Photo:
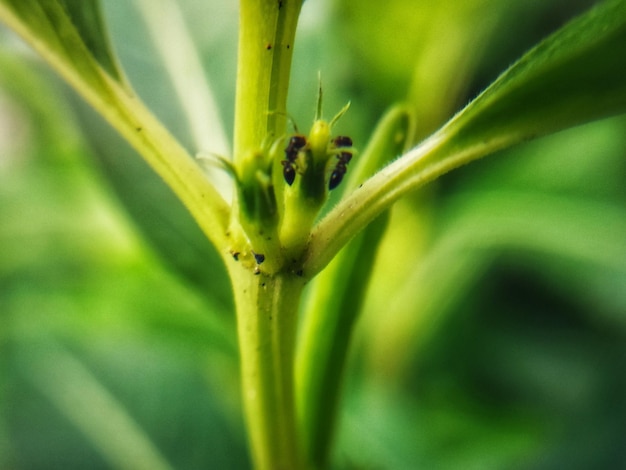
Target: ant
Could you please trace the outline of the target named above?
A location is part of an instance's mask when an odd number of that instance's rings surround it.
[[[329,181],[329,190],[335,189],[341,182],[347,170],[347,165],[350,161],[352,157],[352,153],[350,152],[342,151],[337,154],[337,163],[331,174]],[[333,141],[336,147],[339,148],[352,147],[353,143],[351,138],[347,136],[337,136]]]
[[[283,166],[283,176],[288,185],[292,185],[295,179],[296,173],[296,160],[300,151],[306,146],[307,142],[305,135],[293,135],[290,139],[285,151],[285,160],[280,161]]]

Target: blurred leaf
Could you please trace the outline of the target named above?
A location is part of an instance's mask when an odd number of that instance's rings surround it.
[[[20,122],[34,148],[25,148],[35,155],[10,154],[0,167],[0,368],[0,434],[7,439],[0,446],[8,454],[0,456],[0,467],[41,469],[64,468],[109,468],[92,449],[92,442],[78,430],[81,425],[97,433],[115,423],[101,423],[103,409],[89,399],[98,397],[96,378],[104,392],[117,400],[174,467],[188,469],[205,468],[207,460],[222,469],[220,462],[245,462],[244,437],[236,401],[239,397],[236,336],[233,322],[216,314],[224,308],[210,295],[199,295],[174,279],[138,240],[86,161],[68,110],[58,96],[39,81],[31,82],[28,74],[18,76],[34,86],[34,100],[47,95],[51,108],[15,100]],[[64,358],[47,352],[44,346],[50,342],[61,343],[77,355],[93,379],[71,409],[62,388],[77,384],[58,385],[50,375],[72,375],[72,368],[63,368]],[[94,439],[113,440],[122,436],[121,427],[119,435],[104,432]],[[90,407],[94,409],[77,417],[79,406]],[[95,354],[102,361],[95,366],[89,361]],[[101,362],[106,362],[107,377],[103,377]]]
[[[541,468],[611,468],[624,457],[620,440],[624,419],[624,383],[619,373],[623,365],[626,313],[626,201],[624,187],[626,135],[622,116],[556,134],[509,151],[497,160],[480,162],[442,180],[438,204],[431,210],[435,215],[430,247],[423,254],[400,249],[412,271],[400,284],[393,275],[398,263],[378,256],[376,281],[371,286],[364,320],[367,338],[358,346],[367,362],[365,380],[403,396],[410,395],[420,408],[438,407],[429,415],[415,417],[416,427],[425,426],[430,437],[419,457],[432,456],[437,468],[507,468],[522,455],[525,468],[535,468],[536,462],[546,463]],[[505,455],[501,464],[491,460],[520,438],[532,445],[521,453]],[[413,234],[406,210],[397,222],[399,232]],[[517,429],[506,424],[509,412],[520,413]],[[390,417],[406,409],[394,395]],[[377,400],[355,413],[367,416],[367,407],[382,406]],[[400,245],[395,237],[384,242],[392,248]],[[358,430],[368,425],[366,420],[351,424]],[[359,441],[353,448],[375,448]],[[397,436],[405,436],[407,431],[398,427]],[[382,434],[390,434],[381,419]],[[595,429],[592,438],[584,429]]]
[[[497,415],[490,415],[478,407],[473,407],[463,400],[463,390],[459,390],[457,395],[448,395],[429,400],[415,394],[390,393],[379,381],[366,382],[350,393],[343,421],[343,428],[340,437],[341,451],[337,453],[337,460],[351,460],[354,465],[345,468],[370,469],[380,468],[397,469],[422,468],[445,469],[491,469],[514,468],[522,458],[535,454],[541,448],[542,438],[539,427],[517,410],[508,410]]]
[[[221,316],[231,316],[234,311],[230,282],[223,263],[218,253],[181,202],[159,176],[143,161],[137,158],[123,140],[108,128],[103,126],[100,120],[81,103],[75,103],[75,109],[80,117],[80,123],[86,138],[94,150],[93,156],[137,227],[169,268],[204,297],[216,302],[220,307],[215,313]]]
[[[529,190],[596,199],[626,203],[626,187],[623,183],[626,176],[626,162],[624,158],[626,117],[620,116],[565,131],[509,150],[500,158],[489,161],[478,162],[450,175],[449,179],[442,181],[443,187],[452,186],[455,192],[494,190],[505,188],[509,190]]]
[[[54,344],[45,344],[30,348],[30,360],[21,362],[24,372],[42,393],[48,397],[91,441],[104,457],[113,467],[123,469],[168,470],[173,469],[126,409],[82,363],[69,352]]]
[[[623,184],[626,169],[623,150],[626,145],[623,116],[574,129],[513,149],[497,160],[480,162],[456,176],[448,193],[431,211],[436,214],[426,251],[402,249],[401,254],[411,268],[402,279],[390,274],[397,271],[398,260],[390,254],[377,259],[377,275],[369,293],[368,305],[368,354],[376,369],[388,375],[402,374],[415,351],[420,351],[424,340],[438,330],[443,317],[464,308],[462,302],[482,292],[480,281],[496,259],[506,253],[517,253],[546,273],[545,282],[571,292],[580,305],[590,305],[590,315],[614,317],[614,324],[624,324],[626,317],[618,314],[626,308],[626,298],[618,287],[626,278],[626,245],[623,240],[626,229],[626,195]],[[410,213],[404,210],[404,217],[396,221],[398,235],[384,241],[383,253],[393,252],[395,247],[406,245],[397,236],[416,231],[408,229]],[[395,311],[393,323],[377,314],[383,307]],[[396,293],[390,301],[388,293],[391,289]]]

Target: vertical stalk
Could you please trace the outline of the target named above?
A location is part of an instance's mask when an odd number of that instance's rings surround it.
[[[299,446],[294,395],[294,353],[298,307],[304,283],[303,279],[291,274],[271,275],[255,274],[241,263],[234,263],[229,270],[234,283],[235,297],[238,319],[238,336],[241,364],[243,399],[247,426],[255,470],[297,470],[304,467]]]
[[[276,137],[283,132],[286,122],[286,104],[292,55],[297,22],[303,0],[240,0],[240,19],[235,121],[234,153],[236,166],[245,165],[250,152],[260,149],[268,137]]]
[[[244,409],[255,469],[260,470],[300,470],[304,465],[299,448],[294,395],[294,352],[296,332],[297,312],[304,281],[295,275],[286,273],[270,274],[255,272],[248,263],[242,261],[228,263],[235,296],[240,352]],[[283,133],[286,125],[286,104],[292,55],[298,17],[303,0],[240,0],[240,19],[234,138],[234,166],[246,185],[255,189],[257,183],[257,171],[264,168],[259,161],[268,145]],[[250,224],[255,231],[269,233],[275,230],[270,219],[259,218]],[[265,246],[260,253],[267,255],[272,252],[271,246]],[[273,241],[279,249],[277,237],[273,237]],[[249,241],[258,244],[258,238]],[[243,238],[259,235],[252,233]],[[263,241],[269,243],[266,236]]]

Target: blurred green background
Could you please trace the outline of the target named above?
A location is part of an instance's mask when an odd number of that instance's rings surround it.
[[[375,275],[366,295],[351,357],[335,459],[337,468],[390,469],[551,469],[626,468],[626,118],[616,117],[543,138],[457,170],[394,207],[388,232],[371,264]],[[179,203],[129,148],[7,30],[0,32],[0,469],[92,469],[109,468],[250,469],[239,401],[237,354],[230,286],[215,253]],[[337,124],[337,133],[351,135],[357,148],[363,148],[379,116],[394,102],[407,101],[416,107],[419,138],[435,130],[531,46],[595,2],[584,0],[449,0],[329,1],[309,0],[304,4],[295,51],[289,109],[302,129],[313,119],[318,69],[322,74],[327,118],[351,100],[351,111]],[[137,92],[192,153],[207,149],[196,148],[169,79],[135,3],[102,0],[113,43]],[[237,28],[236,2],[180,0],[180,6],[215,93],[227,134],[232,134]]]

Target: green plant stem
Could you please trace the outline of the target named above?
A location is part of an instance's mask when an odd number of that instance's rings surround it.
[[[263,274],[256,275],[242,263],[229,263],[234,286],[234,292],[238,318],[238,336],[240,351],[243,399],[247,426],[255,470],[297,470],[304,467],[300,452],[295,409],[293,366],[298,306],[305,280],[294,275],[282,274],[271,276]]]
[[[295,470],[303,468],[296,422],[293,371],[297,313],[304,280],[292,274],[279,273],[275,274],[257,273],[246,259],[239,262],[228,263],[235,296],[240,352],[244,409],[254,465],[259,470]],[[268,147],[284,132],[286,121],[286,104],[293,47],[298,17],[302,4],[302,0],[241,0],[234,138],[234,165],[244,184],[256,186],[257,169],[262,172]],[[260,232],[271,232],[272,228],[264,218],[251,221],[245,227]],[[263,251],[268,258],[265,268],[278,257],[266,246]],[[258,244],[256,233],[247,233],[250,242]]]
[[[240,167],[245,166],[251,152],[258,150],[270,139],[278,137],[284,130],[286,122],[286,105],[293,48],[297,22],[302,4],[302,0],[241,0],[236,98],[234,152],[235,164]]]

